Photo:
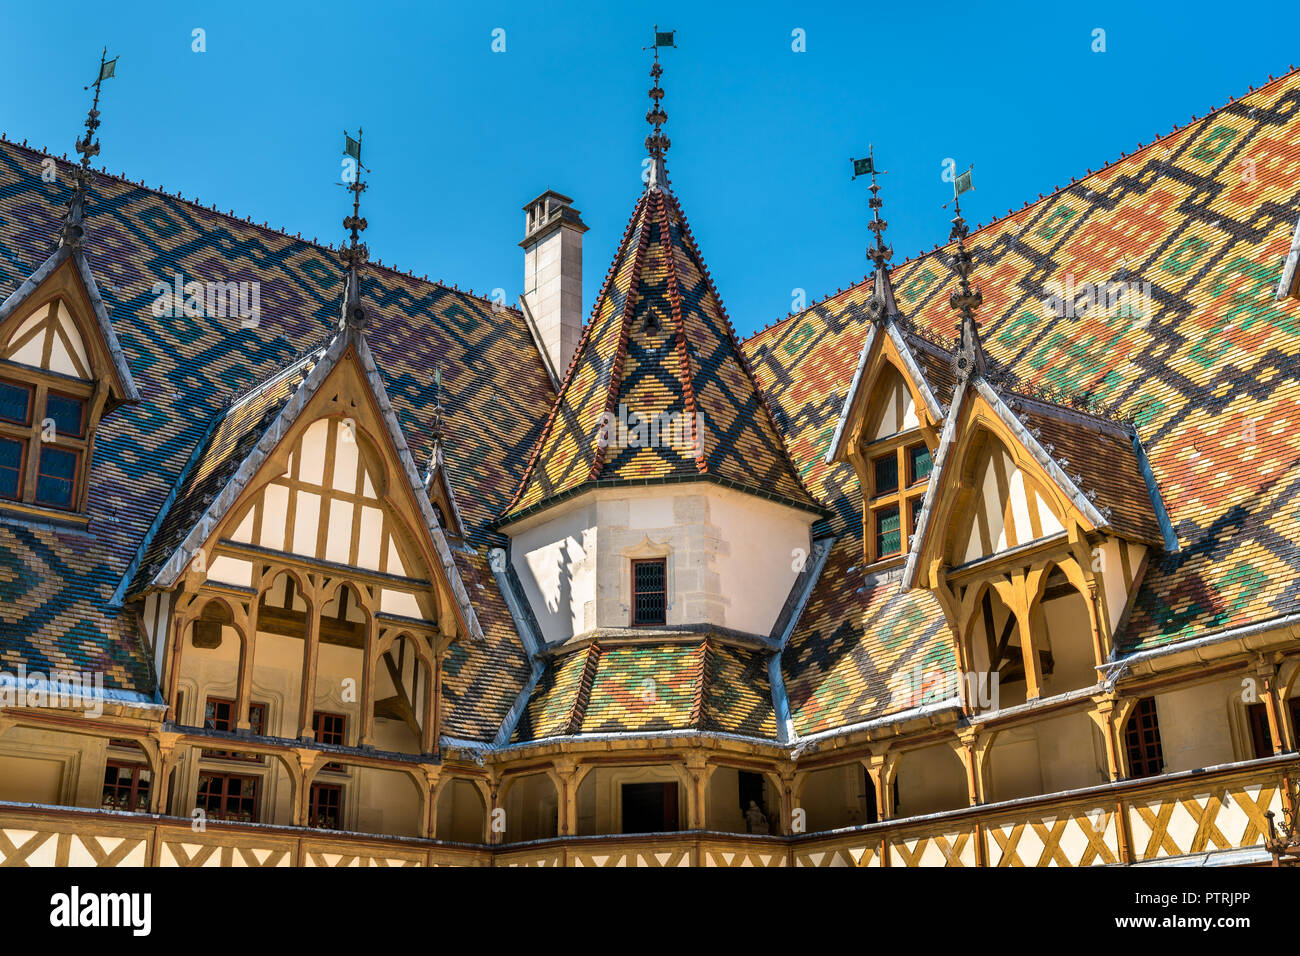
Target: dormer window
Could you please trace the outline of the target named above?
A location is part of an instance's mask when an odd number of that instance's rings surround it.
[[[78,510],[84,498],[83,465],[87,450],[87,403],[89,397],[56,390],[42,380],[32,384],[0,378],[0,498],[64,510]]]
[[[0,500],[9,514],[46,511],[84,512],[88,491],[87,477],[95,433],[102,417],[120,405],[141,400],[94,280],[80,253],[62,245],[33,276],[40,281],[0,305]]]
[[[871,561],[881,561],[900,556],[906,549],[907,543],[915,532],[931,467],[931,451],[923,441],[915,441],[915,434],[884,442],[875,450],[868,449],[871,483],[868,504],[871,545]]]

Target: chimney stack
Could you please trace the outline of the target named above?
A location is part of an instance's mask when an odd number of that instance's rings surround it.
[[[525,319],[530,323],[534,337],[557,385],[564,377],[577,347],[582,325],[582,237],[588,228],[582,221],[579,211],[572,207],[572,199],[552,190],[548,190],[523,207],[526,214],[524,239],[519,243],[525,254],[525,277],[522,301]]]

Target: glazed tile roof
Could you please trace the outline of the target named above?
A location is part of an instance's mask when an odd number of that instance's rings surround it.
[[[602,645],[598,641],[551,658],[518,723],[511,742],[521,743],[559,736],[685,730],[720,732],[770,739],[775,737],[776,725],[768,677],[766,652],[733,647],[707,640]]]
[[[1163,545],[1163,535],[1157,516],[1157,504],[1150,495],[1133,442],[1136,435],[1134,427],[1106,421],[1076,411],[1057,408],[1049,404],[1004,393],[1018,417],[1062,466],[1077,488],[1099,508],[1116,533],[1139,541]]]
[[[861,283],[738,344],[674,196],[650,189],[638,202],[558,400],[521,316],[472,295],[372,265],[362,274],[375,321],[366,333],[412,453],[426,462],[435,396],[432,369],[443,368],[446,460],[467,529],[467,549],[452,552],[486,638],[449,649],[444,676],[446,734],[471,741],[493,740],[530,679],[531,663],[486,560],[497,516],[513,517],[591,482],[714,478],[810,508],[830,508],[817,531],[837,538],[780,659],[795,731],[802,736],[915,707],[954,660],[938,603],[925,591],[899,592],[897,576],[862,577],[861,498],[851,466],[823,461],[865,334],[870,283]],[[1119,641],[1127,653],[1300,611],[1300,304],[1273,298],[1300,201],[1300,74],[1294,73],[971,235],[984,347],[1016,391],[1077,396],[1112,420],[1132,420],[1180,546],[1154,560]],[[92,184],[85,252],[142,401],[109,413],[98,432],[86,531],[0,522],[0,667],[103,669],[109,688],[152,692],[152,675],[132,619],[110,601],[137,557],[168,495],[178,492],[155,537],[169,539],[283,398],[275,377],[334,325],[341,281],[333,255],[322,247],[100,174]],[[516,743],[572,734],[701,729],[772,739],[777,732],[765,652],[701,640],[599,643],[551,657],[514,730]],[[49,255],[67,188],[40,177],[41,153],[0,141],[0,296],[14,291]],[[1134,533],[1152,534],[1123,431],[1062,429],[1062,411],[1027,402],[1018,411]],[[892,273],[905,341],[940,402],[951,401],[954,380],[944,343],[953,324],[947,247],[900,265]],[[152,286],[177,274],[189,279],[260,282],[263,314],[255,328],[231,319],[152,316]],[[622,404],[637,412],[701,413],[705,446],[599,447],[600,416]],[[1073,318],[1052,317],[1043,304],[1071,276],[1074,283],[1150,282],[1145,314],[1135,317],[1097,308]]]
[[[320,355],[320,349],[313,349],[307,356],[292,363],[285,369],[273,371],[266,381],[257,383],[242,395],[234,397],[229,406],[218,413],[210,431],[203,439],[197,455],[178,480],[175,500],[162,516],[158,529],[148,543],[140,565],[128,590],[133,591],[148,584],[163,563],[180,544],[217,494],[239,467],[292,396]]]
[[[676,198],[661,189],[648,189],[639,199],[569,370],[506,518],[511,519],[592,482],[645,481],[710,477],[815,511],[819,507],[800,482],[766,403],[755,384]],[[638,420],[686,421],[689,427],[665,430],[650,445],[636,436],[624,443],[613,430],[602,428],[606,413],[635,430]],[[699,414],[702,426],[699,442],[691,426]]]
[[[29,669],[67,662],[103,667],[108,688],[152,693],[151,667],[129,615],[109,605],[157,515],[202,440],[238,442],[257,405],[247,405],[224,439],[208,435],[231,398],[274,376],[335,327],[342,281],[334,253],[323,247],[107,175],[96,174],[90,188],[85,252],[143,402],[115,409],[101,423],[90,481],[89,526],[86,532],[56,531],[7,521],[0,525],[0,660],[8,667],[25,660]],[[432,370],[443,367],[444,454],[454,477],[471,547],[480,551],[499,541],[485,526],[508,502],[541,427],[535,409],[552,405],[554,392],[521,315],[476,296],[372,264],[363,270],[364,292],[374,320],[366,333],[415,460],[428,461],[431,445],[427,432],[436,398]],[[454,648],[448,659],[448,734],[490,740],[527,680],[529,666],[491,573],[478,573],[476,586],[461,567],[487,641]],[[60,181],[48,184],[40,176],[42,153],[0,140],[0,297],[13,292],[49,255],[67,197],[68,165],[60,163]],[[261,318],[256,327],[242,327],[239,318],[154,317],[152,286],[181,274],[185,280],[260,281]],[[487,559],[457,555],[472,567]]]
[[[972,234],[974,278],[985,294],[979,317],[985,351],[1026,385],[1084,397],[1113,417],[1134,419],[1181,548],[1153,562],[1120,642],[1126,653],[1298,612],[1300,605],[1300,303],[1273,299],[1300,201],[1300,73],[1293,72],[1085,178]],[[862,557],[860,498],[851,466],[823,461],[865,334],[870,283],[865,281],[753,336],[744,345],[764,392],[788,424],[787,445],[812,493],[832,508],[831,528],[841,535],[784,655],[784,674],[799,734],[892,711],[889,668],[945,654],[938,605],[925,594],[899,595],[896,584],[858,590],[848,586]],[[944,246],[892,270],[899,310],[921,332],[944,339],[952,330],[950,249]],[[1043,303],[1065,283],[1068,272],[1076,282],[1151,282],[1149,315],[1132,317],[1098,308],[1074,318],[1052,318]],[[907,614],[915,617],[894,652],[894,624]]]

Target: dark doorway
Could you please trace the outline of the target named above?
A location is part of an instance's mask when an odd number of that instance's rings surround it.
[[[678,783],[638,783],[622,785],[622,833],[674,832],[678,830]]]
[[[751,801],[766,814],[764,779],[761,774],[744,771],[738,771],[738,790],[740,811],[743,816],[748,809]]]

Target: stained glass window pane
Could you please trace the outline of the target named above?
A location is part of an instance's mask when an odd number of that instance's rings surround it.
[[[924,445],[917,445],[908,449],[909,471],[909,477],[910,483],[916,483],[929,477],[932,467],[932,459],[929,449]]]
[[[82,437],[84,429],[84,402],[78,399],[50,392],[46,401],[46,416],[54,421],[57,436]]]
[[[877,557],[883,557],[898,553],[901,548],[900,515],[898,506],[893,506],[876,511],[876,533]]]
[[[20,424],[30,424],[29,414],[32,392],[30,388],[0,381],[0,419]]]
[[[51,505],[63,508],[71,508],[73,503],[73,489],[77,468],[77,453],[64,449],[48,446],[41,448],[38,470],[35,499],[37,503]]]
[[[874,495],[879,495],[897,491],[898,487],[898,466],[896,453],[892,452],[890,454],[874,459],[873,463],[874,475]]]
[[[25,442],[4,437],[0,442],[0,497],[14,499],[20,498],[21,471],[24,457]]]

